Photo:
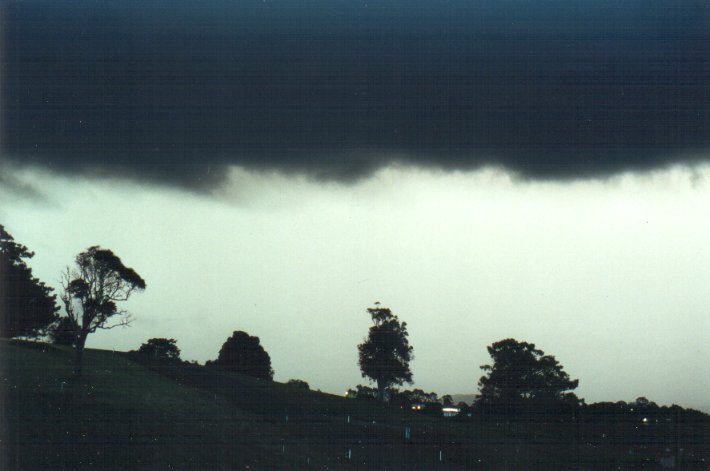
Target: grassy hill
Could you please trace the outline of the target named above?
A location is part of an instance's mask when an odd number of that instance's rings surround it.
[[[85,376],[79,380],[72,379],[72,350],[40,344],[31,346],[0,340],[0,392],[3,398],[1,470],[47,469],[154,469],[159,470],[226,469],[588,469],[656,467],[669,446],[676,446],[681,439],[685,448],[675,462],[698,470],[710,465],[710,436],[706,422],[683,425],[683,433],[669,436],[669,426],[642,429],[635,440],[604,440],[620,430],[626,438],[638,424],[581,426],[577,423],[511,422],[491,419],[453,420],[413,413],[370,402],[352,400],[264,381],[190,364],[145,364],[132,361],[126,353],[92,350],[85,353]]]

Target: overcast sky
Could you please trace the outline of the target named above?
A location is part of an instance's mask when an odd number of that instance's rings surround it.
[[[127,303],[136,320],[132,328],[91,335],[89,347],[134,349],[150,337],[176,337],[185,359],[212,360],[232,330],[258,335],[271,356],[277,379],[302,378],[314,387],[338,394],[360,382],[356,347],[371,325],[365,310],[378,300],[409,324],[415,386],[440,393],[474,393],[488,345],[507,336],[531,342],[558,359],[580,386],[577,393],[588,401],[631,400],[643,395],[660,403],[710,409],[710,346],[709,183],[708,4],[703,1],[426,2],[394,0],[376,2],[290,1],[136,2],[30,0],[2,3],[2,109],[0,153],[0,223],[37,254],[31,264],[38,276],[53,286],[77,253],[95,244],[110,248],[147,280],[148,289]]]
[[[356,346],[366,335],[370,322],[365,309],[379,300],[408,323],[415,356],[412,366],[416,387],[443,393],[474,393],[481,366],[489,361],[485,346],[507,337],[533,342],[560,361],[574,378],[580,378],[579,394],[589,401],[630,400],[643,395],[664,404],[677,403],[709,410],[706,393],[710,388],[709,342],[710,270],[710,221],[706,216],[710,193],[710,170],[678,168],[642,176],[626,175],[607,180],[570,183],[515,182],[501,172],[448,173],[402,169],[385,169],[366,181],[352,185],[312,183],[298,178],[234,171],[227,186],[211,196],[133,183],[72,179],[34,170],[18,172],[18,180],[35,185],[43,200],[3,193],[1,220],[16,238],[38,252],[31,264],[38,276],[57,287],[60,272],[78,252],[96,243],[112,249],[147,280],[148,288],[127,303],[136,320],[132,328],[91,335],[88,346],[132,350],[151,337],[176,337],[185,359],[214,360],[222,343],[236,329],[258,336],[271,356],[277,380],[304,379],[314,387],[338,394],[360,382]]]

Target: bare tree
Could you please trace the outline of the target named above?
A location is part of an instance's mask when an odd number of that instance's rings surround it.
[[[137,290],[142,291],[146,286],[145,281],[132,269],[125,266],[111,250],[93,246],[75,257],[76,268],[67,267],[63,275],[62,283],[64,290],[61,296],[68,317],[72,319],[78,327],[75,343],[76,357],[75,374],[81,377],[83,352],[87,336],[99,329],[111,329],[115,327],[129,325],[132,319],[127,311],[118,308],[117,303],[128,300],[132,293]],[[109,325],[109,318],[117,318],[116,322]]]

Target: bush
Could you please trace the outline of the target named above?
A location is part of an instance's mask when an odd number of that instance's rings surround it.
[[[61,317],[59,321],[52,326],[49,333],[50,338],[52,342],[57,345],[65,345],[74,346],[76,340],[80,329],[76,322],[71,317]]]
[[[310,390],[310,388],[309,384],[305,381],[298,379],[289,379],[286,384],[288,385],[299,389]]]
[[[139,348],[138,353],[142,355],[160,360],[180,360],[180,351],[176,344],[176,339],[156,338],[152,338],[145,343]]]

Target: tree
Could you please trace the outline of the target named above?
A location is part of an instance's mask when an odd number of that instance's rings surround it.
[[[378,398],[382,402],[385,398],[385,391],[393,385],[401,385],[405,383],[412,383],[412,373],[408,364],[413,357],[412,348],[409,344],[406,322],[400,323],[399,319],[387,308],[381,308],[377,302],[376,307],[366,309],[372,318],[373,324],[369,330],[368,338],[358,346],[359,354],[359,365],[363,377],[368,377],[377,384]]]
[[[177,347],[175,339],[159,338],[153,338],[142,344],[138,351],[139,354],[152,358],[160,360],[180,360],[180,349]]]
[[[390,395],[389,400],[390,404],[397,405],[403,408],[410,408],[412,404],[419,403],[424,404],[426,409],[436,408],[436,406],[441,406],[437,392],[426,392],[418,388],[413,390],[400,390],[392,389],[388,391]]]
[[[485,365],[480,367],[488,373],[479,380],[480,394],[478,403],[485,406],[491,406],[494,410],[515,413],[528,411],[536,407],[558,407],[564,404],[578,403],[576,396],[568,391],[578,388],[578,380],[572,380],[553,356],[545,355],[543,351],[536,349],[534,343],[520,342],[513,339],[506,339],[495,343],[487,348],[493,360],[493,365]]]
[[[76,322],[71,318],[67,316],[63,316],[50,328],[49,335],[53,343],[59,345],[65,345],[74,346],[79,333],[80,329]]]
[[[271,367],[270,357],[261,345],[259,337],[251,336],[245,332],[241,331],[235,331],[231,337],[226,340],[222,347],[216,360],[209,363],[226,370],[254,377],[271,381],[274,373]]]
[[[145,290],[145,281],[131,268],[126,267],[119,258],[110,250],[92,246],[75,257],[76,268],[67,268],[63,275],[62,283],[64,290],[61,296],[68,317],[74,321],[79,328],[75,343],[76,355],[75,374],[81,377],[83,352],[87,336],[99,329],[109,329],[119,326],[128,326],[132,320],[126,310],[118,309],[117,303],[128,300],[133,292]],[[110,318],[122,318],[112,326],[108,324]]]
[[[357,385],[354,393],[356,399],[365,400],[377,400],[377,391],[370,387],[363,385]]]
[[[310,390],[310,386],[309,385],[306,381],[298,379],[289,379],[286,384],[288,385],[299,389]]]
[[[465,416],[472,412],[470,407],[466,402],[460,401],[456,406],[459,410],[459,416]]]
[[[16,242],[12,236],[0,224],[0,337],[36,337],[44,334],[50,325],[56,321],[59,308],[56,303],[56,295],[52,294],[53,289],[33,276],[31,268],[27,266],[25,260],[34,257],[34,252],[29,251],[27,247]]]

